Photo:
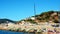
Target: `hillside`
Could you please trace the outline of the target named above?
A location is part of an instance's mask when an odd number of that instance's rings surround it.
[[[17,23],[21,23],[22,21],[26,22],[35,23],[43,23],[47,22],[52,23],[59,23],[59,20],[58,15],[60,12],[58,11],[46,11],[48,12],[44,12],[40,14],[30,17],[26,19],[21,20]]]

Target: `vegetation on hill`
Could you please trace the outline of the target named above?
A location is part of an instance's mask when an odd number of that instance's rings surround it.
[[[26,19],[20,20],[19,23],[22,21],[33,23],[39,23],[50,22],[55,23],[59,23],[58,14],[59,11],[47,11],[49,12],[44,12],[40,14],[36,15]],[[32,17],[36,19],[31,19]]]

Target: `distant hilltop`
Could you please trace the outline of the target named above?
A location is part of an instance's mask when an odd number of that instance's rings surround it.
[[[21,23],[22,21],[26,22],[35,23],[43,23],[47,22],[54,23],[59,23],[59,17],[58,19],[59,15],[57,14],[60,14],[60,11],[46,11],[48,12],[43,12],[40,14],[38,14],[34,16],[32,16],[28,18],[20,20],[18,23]]]
[[[10,23],[15,23],[15,21],[8,19],[0,19],[0,23],[7,23],[12,22]]]

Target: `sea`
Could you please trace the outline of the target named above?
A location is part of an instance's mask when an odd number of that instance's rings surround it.
[[[29,34],[27,33],[29,32],[16,32],[12,31],[0,30],[0,34]],[[33,33],[29,33],[30,34],[35,34]]]

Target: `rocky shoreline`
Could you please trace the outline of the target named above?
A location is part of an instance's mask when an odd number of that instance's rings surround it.
[[[55,27],[51,26],[55,24],[48,24],[50,25],[46,24],[43,24],[43,23],[39,25],[33,24],[27,25],[25,24],[21,25],[9,23],[10,24],[6,24],[9,26],[3,25],[5,26],[1,25],[0,26],[0,30],[10,30],[14,31],[12,30],[17,31],[24,31],[28,32],[31,31],[32,32],[36,30],[38,32],[42,31],[43,30],[45,29],[46,32],[48,29],[54,30],[54,28],[60,28],[60,25],[59,27]],[[41,31],[39,31],[39,30],[40,30]]]

